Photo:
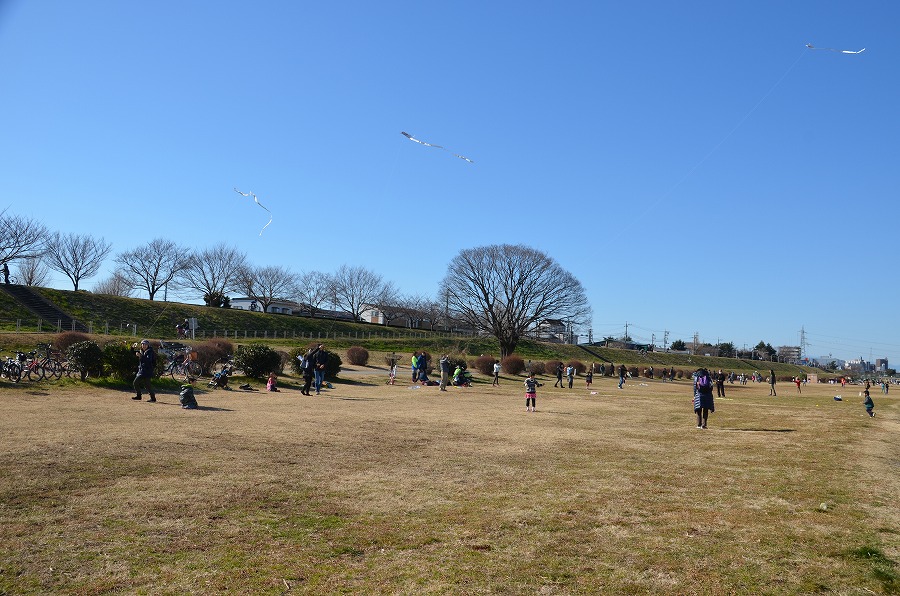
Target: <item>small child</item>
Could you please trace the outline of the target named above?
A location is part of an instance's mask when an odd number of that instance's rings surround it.
[[[526,390],[526,411],[536,412],[536,388],[543,385],[534,379],[534,373],[529,373],[528,377],[524,382]]]
[[[867,388],[865,392],[865,398],[864,403],[866,410],[867,414],[871,417],[875,417],[874,407],[874,403],[871,397]]]
[[[278,392],[277,383],[277,376],[275,372],[271,372],[268,378],[267,385],[267,391],[274,392]]]
[[[395,360],[391,360],[390,365],[389,379],[388,384],[394,386],[396,377],[397,369],[397,364]]]
[[[591,387],[593,374],[591,369],[590,368],[587,372],[585,377],[587,389],[590,389]]]

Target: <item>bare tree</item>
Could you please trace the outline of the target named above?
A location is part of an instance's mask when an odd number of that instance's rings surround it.
[[[178,275],[179,285],[184,288],[195,291],[202,295],[207,306],[221,306],[226,291],[234,281],[236,276],[241,269],[246,266],[246,255],[238,250],[223,243],[219,243],[213,247],[195,251],[188,256],[185,267]]]
[[[119,272],[115,272],[108,278],[97,283],[94,287],[93,293],[112,296],[128,297],[132,296],[134,288],[125,277]]]
[[[48,231],[44,225],[35,220],[16,215],[8,214],[5,208],[0,214],[0,262],[8,262],[16,259],[40,256],[43,252],[45,242],[48,236]]]
[[[333,276],[333,299],[335,306],[343,310],[352,316],[354,321],[359,321],[366,309],[378,304],[383,304],[393,301],[397,294],[397,290],[391,282],[385,282],[381,276],[362,267],[349,267],[343,264]]]
[[[245,293],[248,297],[258,302],[263,312],[267,311],[270,306],[277,300],[284,300],[296,294],[297,276],[285,268],[278,266],[255,267],[245,266],[239,269],[230,288]]]
[[[547,319],[562,319],[579,325],[589,317],[590,310],[584,290],[579,281],[544,253],[522,245],[494,245],[463,250],[449,264],[447,273],[441,284],[441,294],[445,296],[451,312],[475,329],[491,334],[499,340],[501,357],[510,356],[525,333]]]
[[[415,298],[403,295],[387,296],[390,299],[385,301],[384,296],[375,305],[380,312],[384,321],[384,324],[388,325],[402,318],[410,319],[410,313],[413,307]]]
[[[158,238],[147,244],[121,254],[114,259],[122,268],[121,273],[132,287],[148,291],[149,300],[154,300],[155,294],[161,289],[171,283],[184,268],[188,259],[184,255],[186,251],[171,241]]]
[[[49,268],[41,262],[40,257],[27,257],[18,261],[18,276],[20,284],[28,286],[45,286],[49,275]]]
[[[56,231],[46,242],[45,257],[50,268],[67,276],[74,285],[74,290],[78,291],[80,280],[96,275],[103,261],[109,254],[112,246],[102,238],[98,239],[91,236],[71,233],[63,235]]]
[[[334,294],[332,278],[327,274],[317,271],[303,272],[297,276],[297,286],[295,290],[297,301],[308,308],[309,316],[314,317],[324,304],[330,300]]]

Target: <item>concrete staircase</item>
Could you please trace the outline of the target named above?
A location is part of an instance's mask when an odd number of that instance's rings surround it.
[[[55,330],[58,326],[61,331],[73,331],[88,332],[87,327],[76,320],[27,286],[0,283],[0,290],[4,291],[24,307],[41,319],[46,326]]]

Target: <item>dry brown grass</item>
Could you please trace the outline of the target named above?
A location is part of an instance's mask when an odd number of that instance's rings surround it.
[[[708,431],[695,430],[687,383],[631,382],[620,392],[610,378],[597,381],[591,396],[580,378],[576,390],[552,389],[552,380],[538,391],[538,413],[525,413],[521,379],[504,378],[499,389],[484,385],[441,393],[434,387],[385,386],[385,377],[362,373],[315,398],[298,393],[197,392],[202,411],[182,411],[176,395],[160,395],[158,404],[132,402],[126,390],[43,386],[0,389],[0,593],[149,593],[154,594],[273,593],[495,593],[502,594],[651,593],[696,594],[882,593],[900,590],[898,399],[874,394],[879,417],[869,420],[854,390],[838,404],[831,386],[807,387],[801,397],[783,387],[784,397],[768,398],[768,386],[728,387],[729,399],[719,400]]]

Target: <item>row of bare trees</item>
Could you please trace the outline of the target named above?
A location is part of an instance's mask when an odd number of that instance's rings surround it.
[[[455,321],[498,338],[502,357],[512,353],[520,339],[547,320],[561,320],[570,325],[580,325],[588,321],[591,311],[583,288],[577,279],[544,253],[523,245],[495,245],[462,250],[450,263],[438,292],[441,300],[401,294],[395,285],[363,267],[342,266],[333,274],[317,271],[295,272],[280,266],[256,266],[249,263],[245,254],[223,243],[205,249],[188,249],[162,237],[116,255],[117,271],[94,287],[94,292],[128,297],[136,290],[144,291],[152,301],[160,290],[177,292],[192,298],[202,297],[207,306],[228,306],[228,293],[239,293],[256,302],[264,312],[277,300],[297,301],[312,317],[328,308],[343,311],[359,322],[368,310],[377,310],[388,325],[405,317],[409,326],[434,329],[437,324]],[[48,267],[69,277],[77,291],[81,282],[95,275],[111,250],[111,245],[89,235],[51,233],[39,222],[4,212],[0,212],[0,261],[18,263],[21,284],[42,285]]]

